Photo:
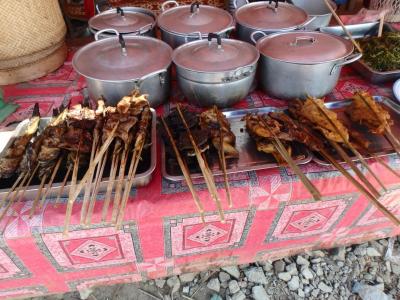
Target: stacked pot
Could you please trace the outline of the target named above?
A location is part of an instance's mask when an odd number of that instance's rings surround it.
[[[258,61],[260,61],[259,71],[261,87],[267,94],[284,99],[300,98],[310,95],[318,97],[325,95],[331,91],[337,82],[342,65],[352,62],[360,58],[361,54],[353,54],[353,45],[342,38],[323,33],[304,31],[304,27],[315,19],[302,9],[291,4],[274,1],[263,1],[246,4],[235,10],[234,18],[227,12],[221,9],[196,2],[190,5],[180,5],[175,1],[168,1],[162,4],[162,11],[156,21],[153,13],[135,8],[117,8],[106,11],[92,18],[89,23],[92,31],[95,35],[96,41],[80,49],[74,57],[73,64],[76,70],[86,77],[91,97],[96,98],[102,95],[112,104],[135,88],[148,95],[151,105],[156,106],[167,100],[170,88],[170,65],[175,62],[177,80],[182,92],[190,103],[200,106],[212,106],[227,107],[244,98],[254,84]],[[149,36],[153,36],[155,21],[160,29],[162,41]],[[235,27],[238,40],[228,39],[230,33]]]

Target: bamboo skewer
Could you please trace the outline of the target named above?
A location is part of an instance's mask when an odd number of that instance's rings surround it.
[[[379,198],[381,195],[376,189],[368,180],[362,172],[356,167],[354,163],[340,145],[333,141],[329,140],[330,143],[335,149],[338,153],[351,168],[359,178],[369,190],[373,193],[374,197],[375,197]]]
[[[378,34],[378,38],[380,38],[382,36],[384,23],[385,15],[386,14],[383,14],[380,19],[379,24]]]
[[[353,44],[357,49],[360,53],[363,53],[362,49],[352,36],[351,34],[343,23],[338,15],[337,15],[335,10],[333,9],[328,0],[324,0],[325,3],[328,8],[331,12],[335,19],[339,24],[342,28]]]
[[[92,191],[93,178],[94,172],[92,172],[89,176],[88,185],[85,186],[85,189],[83,201],[81,210],[81,214],[80,223],[83,224],[85,219],[91,191]],[[93,161],[93,159],[96,152],[97,154],[97,150],[96,150],[99,137],[96,130],[95,130],[93,143],[92,144],[91,153],[89,163],[90,161],[89,166]]]
[[[331,156],[324,150],[323,149],[319,152],[323,157],[333,165],[363,194],[373,205],[387,217],[396,225],[400,225],[400,220],[383,205],[362,185],[354,178]]]
[[[34,200],[33,203],[32,207],[30,211],[29,218],[32,218],[34,213],[35,213],[37,205],[38,205],[43,189],[44,186],[48,176],[46,173],[42,178],[41,182],[39,186],[38,191]]]
[[[224,181],[225,188],[228,201],[229,208],[232,208],[233,204],[230,189],[228,177],[227,173],[226,162],[225,153],[223,147],[224,138],[223,134],[222,125],[220,114],[216,106],[214,106],[214,110],[218,120],[220,128],[219,127],[220,138],[220,142],[219,157],[221,168],[223,173]]]
[[[197,194],[188,169],[186,164],[182,158],[174,140],[168,125],[163,117],[161,117],[161,120],[173,149],[179,165],[183,174],[187,184],[191,193],[198,210],[199,211],[202,222],[205,223],[204,210],[203,206]]]
[[[43,207],[45,201],[48,194],[51,189],[53,183],[56,175],[57,174],[61,164],[63,158],[61,157],[60,157],[57,162],[54,168],[51,176],[45,191],[43,195],[39,206],[40,208]]]
[[[2,199],[0,204],[0,208],[4,206],[8,197],[15,189],[19,183],[23,178],[28,176],[28,174],[26,173],[21,173],[18,177],[17,179],[7,193]]]
[[[362,156],[353,146],[345,137],[343,134],[329,116],[315,101],[314,99],[310,98],[312,103],[316,106],[319,111],[325,118],[330,124],[341,138],[344,144],[355,154],[357,158],[361,163],[370,173],[381,186],[384,190],[384,191],[388,191],[384,185],[377,175],[371,170],[368,164]]]
[[[96,175],[95,183],[93,189],[89,205],[88,212],[86,216],[85,225],[89,225],[90,224],[94,209],[97,195],[101,180],[103,176],[105,166],[107,162],[108,152],[109,151],[107,151],[104,156],[103,160],[99,166],[98,167],[99,172]]]
[[[54,207],[57,207],[61,196],[62,195],[67,181],[70,173],[72,169],[72,165],[70,164],[68,167],[67,171],[62,183],[55,202]]]
[[[261,120],[263,124],[271,134],[273,137],[273,142],[274,146],[276,149],[289,165],[302,182],[307,189],[315,200],[321,200],[321,195],[317,188],[314,185],[305,175],[295,163],[280,140],[272,130],[264,119]]]
[[[118,231],[121,227],[125,212],[126,207],[130,192],[131,189],[135,178],[136,172],[141,155],[142,151],[145,141],[145,137],[143,137],[143,141],[140,142],[139,146],[135,145],[135,149],[132,158],[128,174],[128,179],[125,185],[124,189],[124,193],[122,198],[118,216],[117,215],[116,224],[116,228]]]
[[[102,222],[105,222],[107,217],[109,205],[111,200],[111,195],[113,188],[117,171],[118,165],[118,153],[113,152],[111,167],[110,173],[109,180],[107,187],[105,199],[103,206],[102,213]],[[114,148],[114,152],[117,147],[115,144]]]
[[[123,151],[121,155],[119,171],[114,198],[113,206],[112,215],[111,221],[113,224],[117,222],[120,204],[122,199],[121,199],[123,191],[122,190],[124,182],[126,165],[129,153],[127,148],[129,147],[125,146]]]
[[[101,160],[104,154],[115,137],[115,133],[119,125],[119,122],[117,122],[106,141],[104,142],[99,151],[96,155],[92,163],[83,177],[80,182],[75,189],[70,195],[68,201],[65,221],[64,228],[64,235],[68,234],[69,226],[70,221],[72,212],[73,205],[75,201],[82,189],[84,184],[88,181],[90,174]]]
[[[3,210],[0,216],[0,223],[6,214],[9,208],[11,207],[18,195],[22,188],[22,192],[21,199],[34,176],[38,168],[38,164],[31,175],[27,172],[23,178],[23,179],[20,184],[12,195],[11,198],[8,203]],[[28,183],[25,185],[26,181]]]
[[[198,147],[193,137],[189,128],[182,112],[179,103],[177,109],[179,115],[188,135],[190,141],[195,152],[196,157],[200,168],[202,172],[204,179],[212,197],[216,204],[219,212],[221,222],[225,222],[225,219],[220,200],[219,199],[217,191],[213,177],[211,172],[207,166],[205,161],[202,156],[201,152]]]
[[[146,140],[147,128],[149,124],[149,120],[151,116],[150,108],[147,107],[143,110],[135,143],[134,148],[134,153],[133,151],[131,162],[128,173],[128,178],[126,182],[124,187],[124,191],[120,206],[119,213],[116,220],[116,228],[118,231],[121,227],[125,213],[127,203],[129,196],[135,177],[138,165],[141,158],[142,151]]]

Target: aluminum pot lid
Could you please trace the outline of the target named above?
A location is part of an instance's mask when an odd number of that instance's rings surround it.
[[[261,1],[247,4],[237,9],[235,13],[235,18],[238,23],[247,27],[258,30],[284,30],[293,29],[304,24],[308,19],[308,14],[302,9],[293,5],[286,3],[271,1]]]
[[[257,41],[256,48],[264,55],[271,58],[287,62],[309,64],[321,63],[341,59],[349,55],[353,52],[354,48],[351,42],[341,37],[325,33],[312,31],[297,31],[293,32],[286,32],[269,35]]]
[[[183,45],[174,50],[172,60],[178,66],[189,70],[201,72],[216,72],[231,71],[244,66],[249,66],[257,62],[259,57],[259,53],[255,47],[248,43],[237,40],[229,39],[222,39],[219,37],[209,35],[209,41],[205,39],[192,42]]]
[[[147,28],[147,30],[151,29],[155,22],[154,18],[147,14],[137,11],[129,11],[118,8],[106,11],[93,17],[89,21],[89,25],[92,29],[97,30],[102,30],[108,28],[112,28],[116,30],[121,33],[130,33],[134,32]]]
[[[86,77],[98,80],[109,81],[127,81],[141,78],[154,72],[168,68],[171,62],[172,48],[168,45],[160,40],[154,38],[141,36],[132,36],[122,38],[125,44],[125,51],[121,45],[121,40],[117,37],[112,37],[95,41],[85,46],[76,52],[73,58],[73,66],[77,72]]]
[[[195,4],[178,6],[167,10],[160,14],[157,21],[160,28],[171,33],[181,34],[185,34],[197,32],[201,32],[203,34],[207,34],[210,32],[219,32],[234,25],[233,17],[225,10],[211,6],[205,5],[200,5],[197,3],[193,3]]]

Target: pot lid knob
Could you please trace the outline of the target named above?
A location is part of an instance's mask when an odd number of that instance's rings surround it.
[[[222,49],[222,40],[220,35],[215,33],[209,33],[208,36],[208,43],[209,47],[211,44],[211,42],[213,38],[217,39],[218,49]]]
[[[279,5],[279,1],[277,0],[269,0],[269,5],[267,7],[271,9],[276,13],[277,13],[277,10]],[[275,1],[275,5],[274,7],[271,5],[273,1],[274,3]]]
[[[123,9],[120,7],[116,7],[116,10],[117,14],[120,14],[122,18],[123,17],[125,16]]]
[[[197,1],[193,3],[190,6],[190,13],[193,14],[198,12],[199,11],[200,3]]]

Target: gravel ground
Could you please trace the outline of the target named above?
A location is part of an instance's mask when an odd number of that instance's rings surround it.
[[[97,288],[80,294],[75,293],[37,298],[43,300],[63,299],[67,300],[78,299],[101,300],[113,299],[167,300],[174,299],[201,300],[205,299],[218,300],[226,299],[231,300],[253,299],[258,300],[313,299],[348,299],[379,300],[400,299],[400,237],[389,239],[384,239],[363,244],[326,250],[308,252],[300,255],[286,258],[272,262],[268,261],[216,269],[198,273],[190,273],[163,279],[152,280],[141,283],[119,285]]]

